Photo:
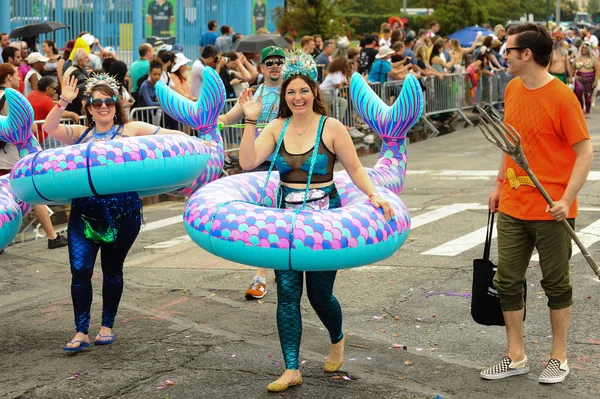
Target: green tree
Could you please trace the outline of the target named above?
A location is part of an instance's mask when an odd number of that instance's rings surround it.
[[[347,7],[351,0],[287,0],[286,7],[276,7],[273,13],[275,23],[280,33],[285,34],[290,34],[296,37],[300,37],[307,35],[321,34],[325,37],[332,37],[339,35],[350,34],[353,30],[351,25],[341,14],[342,8]]]
[[[430,19],[439,21],[443,33],[448,34],[461,29],[465,27],[483,23],[487,21],[489,16],[488,11],[484,6],[480,5],[474,0],[452,0],[442,1],[428,0],[431,2],[437,2],[435,9]]]
[[[591,15],[600,11],[600,0],[588,0],[588,4],[587,9],[588,14]]]

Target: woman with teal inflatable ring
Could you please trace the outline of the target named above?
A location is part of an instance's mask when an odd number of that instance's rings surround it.
[[[91,279],[97,252],[101,250],[101,263],[103,274],[103,292],[102,327],[95,339],[95,345],[106,345],[114,342],[113,326],[123,289],[123,263],[140,230],[141,222],[141,200],[136,192],[110,195],[96,195],[89,197],[73,199],[68,225],[69,255],[72,276],[71,291],[74,309],[76,333],[73,339],[62,349],[68,352],[79,352],[90,346],[88,332],[92,299],[92,288]],[[87,103],[84,110],[87,117],[88,126],[58,124],[66,106],[77,97],[79,91],[75,78],[65,79],[61,95],[56,107],[48,114],[43,127],[48,134],[65,144],[75,144],[124,138],[130,136],[139,136],[157,134],[185,135],[181,132],[163,129],[143,122],[128,122],[125,113],[115,80],[105,74],[88,79],[84,93]]]
[[[310,181],[310,189],[319,189],[329,197],[329,208],[341,207],[341,201],[333,180],[333,167],[337,157],[357,187],[370,198],[374,206],[382,209],[388,221],[395,215],[389,202],[378,194],[373,183],[360,163],[352,141],[343,125],[335,119],[326,117],[326,110],[316,80],[316,67],[312,57],[300,52],[288,55],[284,69],[278,118],[269,123],[255,141],[254,134],[256,121],[261,111],[261,100],[256,101],[249,90],[245,90],[239,100],[246,117],[246,125],[240,145],[240,165],[245,170],[250,170],[261,164],[279,147],[279,152],[275,154],[275,164],[280,174],[281,186],[276,207],[289,208],[291,203],[285,201],[299,193],[300,203]],[[286,368],[282,376],[267,386],[268,391],[279,392],[303,382],[299,367],[299,350],[302,331],[300,304],[303,288],[304,272],[291,270],[276,270],[277,294],[277,325]],[[324,366],[325,372],[334,372],[340,369],[343,363],[344,343],[341,308],[332,291],[337,271],[306,272],[307,295],[313,308],[329,332],[331,347]]]

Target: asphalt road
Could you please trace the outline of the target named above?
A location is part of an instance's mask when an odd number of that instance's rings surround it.
[[[281,394],[287,398],[456,398],[600,398],[599,368],[600,362],[600,323],[597,319],[600,287],[580,253],[571,259],[575,301],[568,348],[571,374],[562,385],[542,386],[536,380],[549,356],[551,332],[538,262],[532,260],[528,274],[529,291],[525,341],[531,369],[530,374],[499,381],[482,381],[478,371],[499,361],[506,347],[503,328],[478,326],[471,320],[469,308],[473,258],[481,257],[487,213],[485,204],[493,184],[501,153],[484,139],[477,129],[471,128],[409,146],[409,173],[401,196],[411,211],[413,227],[406,244],[392,257],[375,265],[342,271],[338,275],[335,291],[344,311],[344,330],[348,338],[343,371],[333,376],[322,372],[323,358],[328,352],[328,336],[306,299],[302,299],[304,331],[301,354],[304,383]],[[272,272],[269,276],[268,294],[263,301],[246,301],[243,294],[254,272],[251,268],[215,258],[187,240],[180,218],[184,202],[170,202],[145,207],[146,225],[126,261],[124,294],[115,327],[116,343],[73,356],[67,355],[60,348],[74,335],[67,250],[47,250],[45,239],[21,243],[8,248],[0,258],[0,398],[257,398],[280,397],[265,390],[284,370],[275,323],[276,298]],[[593,256],[600,260],[600,227],[595,225],[600,214],[600,157],[595,158],[593,172],[579,197],[581,211],[577,223]],[[94,337],[100,326],[101,274],[98,263],[94,277],[95,293],[90,334]],[[589,121],[596,150],[600,148],[598,113]],[[366,166],[374,165],[376,155],[362,158]],[[392,345],[405,345],[407,350]]]

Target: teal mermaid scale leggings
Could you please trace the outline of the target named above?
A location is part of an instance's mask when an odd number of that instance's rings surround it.
[[[299,369],[299,351],[302,333],[302,323],[300,307],[300,301],[302,296],[304,275],[306,275],[306,283],[308,299],[320,319],[329,332],[331,343],[335,344],[341,341],[343,337],[342,330],[342,313],[340,305],[333,293],[333,288],[337,271],[309,272],[302,272],[287,270],[275,270],[277,282],[277,321],[278,331],[286,368],[295,370]],[[336,208],[342,205],[334,184],[326,190],[330,195],[330,208]],[[283,207],[282,197],[293,190],[282,186],[283,191],[278,202],[279,207]]]

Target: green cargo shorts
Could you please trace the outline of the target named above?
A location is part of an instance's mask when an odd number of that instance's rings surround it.
[[[498,270],[494,278],[494,284],[498,292],[503,311],[516,311],[524,308],[523,291],[526,271],[534,248],[538,250],[542,275],[541,285],[548,299],[548,308],[556,310],[572,306],[572,287],[570,283],[569,268],[569,260],[572,254],[571,237],[561,223],[551,220],[522,220],[498,212],[497,224],[498,236],[498,251],[499,255]],[[574,228],[576,219],[568,219],[568,223]]]

